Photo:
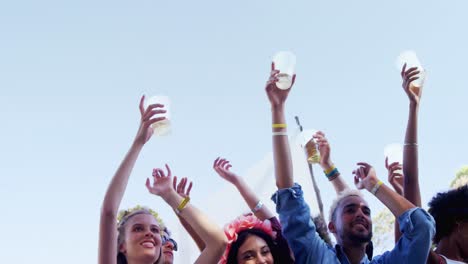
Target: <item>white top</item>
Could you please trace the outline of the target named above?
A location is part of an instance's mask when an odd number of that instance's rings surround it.
[[[466,264],[463,262],[449,259],[446,257],[442,255],[439,256],[441,256],[445,259],[447,264]]]

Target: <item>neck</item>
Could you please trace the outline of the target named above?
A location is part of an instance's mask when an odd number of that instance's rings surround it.
[[[463,256],[463,254],[457,242],[449,237],[446,237],[439,242],[437,246],[436,252],[443,255],[448,258],[452,260],[462,261],[466,261],[467,256]]]
[[[351,244],[341,245],[347,257],[351,264],[356,264],[361,262],[361,261],[364,257],[366,253],[366,244],[368,243],[353,243]]]

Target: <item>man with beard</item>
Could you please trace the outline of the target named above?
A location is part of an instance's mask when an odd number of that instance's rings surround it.
[[[398,219],[402,236],[393,249],[369,260],[366,255],[366,247],[372,236],[372,222],[370,216],[370,210],[366,201],[356,192],[346,191],[339,195],[331,209],[329,228],[336,238],[338,245],[334,248],[327,245],[318,235],[314,224],[310,217],[310,210],[304,199],[301,187],[294,181],[285,114],[285,102],[297,76],[292,77],[291,87],[285,90],[279,89],[276,85],[279,80],[279,72],[272,63],[272,69],[265,89],[271,105],[272,125],[273,153],[276,183],[278,190],[273,196],[283,229],[283,233],[294,253],[296,262],[301,264],[322,263],[330,264],[385,263],[426,263],[427,257],[435,231],[433,218],[421,208],[417,208],[403,197],[397,194],[378,179],[372,166],[364,162],[358,163],[358,167],[354,172],[354,183],[358,189],[365,189],[377,197]],[[333,166],[324,172],[329,179],[334,179],[338,172],[337,168]]]

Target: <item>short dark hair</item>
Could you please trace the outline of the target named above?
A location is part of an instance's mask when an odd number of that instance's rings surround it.
[[[239,233],[236,241],[232,243],[228,256],[227,260],[227,264],[237,264],[237,256],[239,249],[243,244],[248,237],[254,235],[252,236],[257,236],[263,239],[267,244],[270,249],[272,255],[275,263],[282,263],[278,262],[280,257],[279,258],[279,253],[277,249],[276,250],[276,245],[272,237],[266,233],[261,230],[257,229],[248,229],[242,231]]]
[[[434,196],[428,204],[429,206],[429,212],[435,220],[436,224],[436,233],[434,238],[434,242],[437,243],[443,238],[451,234],[455,228],[458,222],[464,222],[468,221],[468,184],[463,186],[446,192],[441,192]]]

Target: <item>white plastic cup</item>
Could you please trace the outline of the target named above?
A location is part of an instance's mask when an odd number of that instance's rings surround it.
[[[279,70],[278,78],[278,82],[276,82],[276,85],[279,89],[286,90],[292,87],[292,80],[295,73],[296,60],[296,56],[292,52],[288,51],[281,51],[274,55],[273,60],[274,65],[276,70]]]
[[[145,100],[144,104],[144,108],[147,109],[149,105],[154,104],[162,104],[165,106],[162,108],[158,108],[166,110],[166,113],[160,114],[156,114],[151,118],[153,119],[159,117],[165,117],[166,119],[157,122],[152,124],[152,127],[154,131],[154,134],[158,136],[162,136],[169,135],[171,132],[171,118],[170,105],[170,101],[168,96],[153,96]]]
[[[384,155],[388,160],[388,165],[389,165],[395,162],[402,164],[403,160],[403,147],[401,144],[397,143],[393,143],[385,146],[384,151]],[[396,172],[401,174],[403,172],[400,170],[396,170],[398,171]]]
[[[421,89],[424,83],[426,75],[426,73],[419,60],[415,52],[411,50],[408,50],[404,51],[397,57],[396,62],[396,66],[399,71],[401,71],[405,63],[406,63],[406,70],[412,67],[417,67],[420,72],[416,76],[420,78],[411,82],[411,85],[416,87],[418,88],[417,90]]]

